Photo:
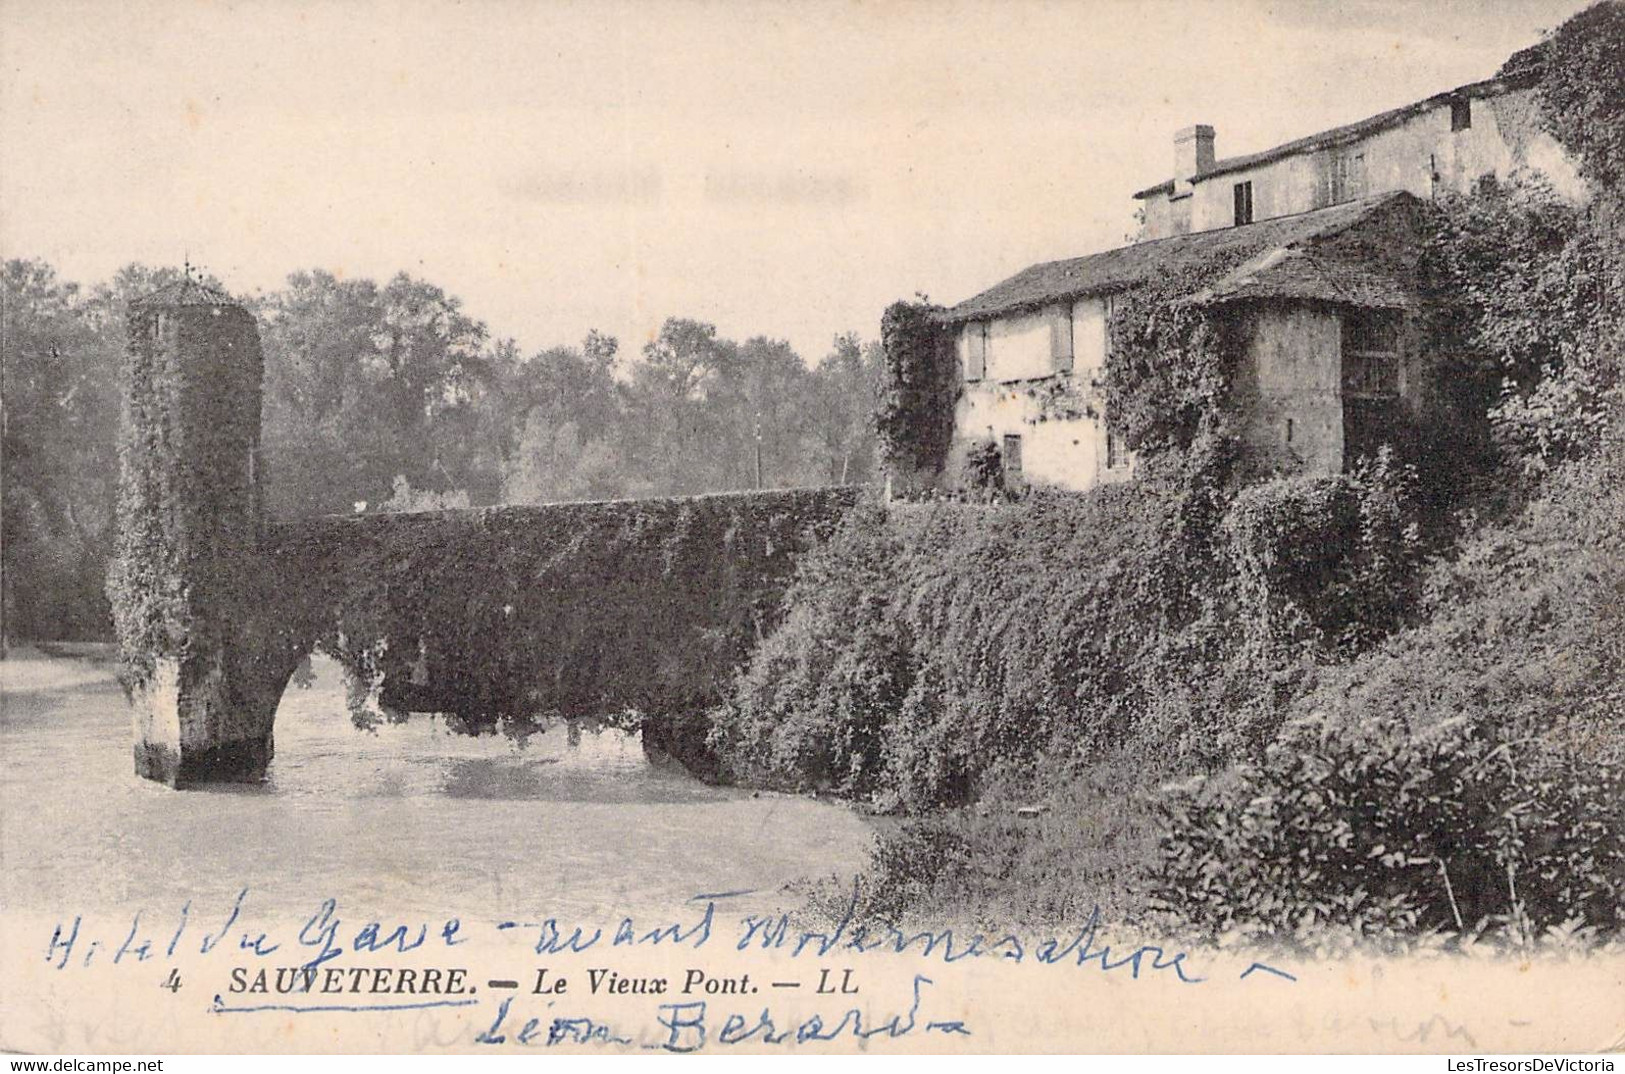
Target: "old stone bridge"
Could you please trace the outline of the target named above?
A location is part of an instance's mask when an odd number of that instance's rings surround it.
[[[637,714],[646,740],[706,775],[704,711],[779,612],[796,553],[856,502],[853,489],[796,490],[674,499],[330,517],[274,524],[264,516],[260,454],[262,357],[254,317],[223,293],[187,279],[131,305],[121,449],[118,549],[109,579],[124,682],[134,710],[134,762],[139,775],[173,786],[261,779],[272,757],[274,716],[283,692],[303,658],[317,648],[339,659],[356,711],[441,713],[475,732],[514,719]]]

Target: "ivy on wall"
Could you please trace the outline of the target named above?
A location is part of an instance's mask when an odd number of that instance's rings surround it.
[[[1214,459],[1229,458],[1237,440],[1231,399],[1235,375],[1245,344],[1246,306],[1236,303],[1212,306],[1186,302],[1187,297],[1261,251],[1263,242],[1231,248],[1214,261],[1171,273],[1115,296],[1103,387],[1107,422],[1132,451],[1147,459],[1190,453]]]
[[[777,623],[796,553],[833,526],[858,498],[857,490],[842,488],[326,518],[271,527],[264,559],[291,597],[279,616],[298,644],[315,645],[341,661],[359,683],[373,686],[385,711],[445,713],[462,730],[477,732],[551,716],[604,717],[628,712],[677,717],[704,711],[759,639]]]
[[[149,682],[158,660],[217,643],[236,621],[243,572],[239,558],[254,548],[258,514],[252,461],[257,446],[262,359],[253,317],[235,304],[200,303],[136,305],[131,309],[125,367],[126,409],[122,425],[116,547],[107,586],[121,655],[120,679],[127,690],[139,690]],[[209,465],[191,465],[193,459],[208,460]]]
[[[1615,0],[1603,0],[1569,19],[1535,50],[1542,121],[1555,138],[1575,157],[1581,174],[1600,188],[1618,188],[1625,183],[1625,5]],[[1520,54],[1512,62],[1527,58]]]
[[[940,473],[945,466],[953,434],[953,412],[957,389],[957,370],[949,330],[941,321],[942,308],[928,303],[898,301],[886,309],[881,322],[881,341],[885,359],[885,375],[874,419],[884,461],[893,473],[906,478],[918,475],[930,478]]]

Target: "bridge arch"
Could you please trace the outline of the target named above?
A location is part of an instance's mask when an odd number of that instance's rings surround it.
[[[132,702],[136,772],[171,786],[262,779],[273,754],[275,709],[300,662],[317,647],[338,659],[355,686],[397,710],[448,713],[474,729],[543,711],[571,717],[643,712],[645,738],[707,775],[703,713],[760,636],[776,622],[797,553],[852,506],[858,493],[848,488],[725,494],[701,497],[326,517],[274,524],[265,518],[259,450],[262,359],[254,318],[228,296],[188,279],[131,306],[122,438],[118,549],[109,582],[121,652],[121,677]]]

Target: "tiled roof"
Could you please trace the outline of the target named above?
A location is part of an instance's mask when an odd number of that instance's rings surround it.
[[[189,274],[184,278],[164,285],[131,301],[134,306],[182,306],[205,305],[238,306],[238,302],[228,293],[221,289],[204,283]]]
[[[1197,182],[1297,154],[1322,150],[1354,141],[1457,99],[1493,96],[1528,83],[1538,69],[1538,58],[1516,67],[1512,63],[1523,58],[1525,53],[1518,53],[1498,77],[1466,85],[1359,121],[1294,140],[1260,152],[1222,159],[1193,178]],[[1142,199],[1172,192],[1175,181],[1170,179],[1134,193],[1133,198]]]
[[[1408,193],[1382,194],[1297,215],[1135,244],[1084,257],[1035,265],[945,312],[950,324],[1031,309],[1084,296],[1125,291],[1166,276],[1194,272],[1201,289],[1190,296],[1192,301],[1224,301],[1246,298],[1292,298],[1375,306],[1405,307],[1415,303],[1404,262],[1411,216],[1419,201]],[[1211,267],[1211,278],[1202,277],[1205,267]]]

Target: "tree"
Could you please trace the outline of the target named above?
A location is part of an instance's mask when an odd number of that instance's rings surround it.
[[[111,550],[113,505],[117,477],[118,373],[123,318],[114,314],[113,291],[87,298],[76,284],[60,280],[52,266],[37,260],[11,260],[4,265],[3,340],[0,467],[0,527],[0,568],[3,572],[4,634],[14,637],[98,637],[108,630],[108,611],[103,589],[103,568]]]
[[[631,369],[625,437],[633,464],[642,480],[631,487],[638,494],[689,494],[739,487],[723,442],[728,438],[715,400],[719,387],[737,371],[737,346],[730,341],[717,339],[715,326],[688,319],[667,318],[657,337],[643,348],[641,358]]]
[[[618,353],[618,340],[593,330],[578,348],[558,347],[542,351],[506,372],[504,395],[519,417],[513,424],[516,442],[503,465],[503,500],[512,503],[537,503],[586,498],[598,499],[625,496],[628,483],[625,461],[617,447],[624,419],[622,391],[614,376]]]
[[[268,470],[268,503],[274,515],[295,516],[348,510],[354,501],[381,502],[390,497],[396,477],[404,477],[413,489],[433,491],[463,490],[484,503],[494,499],[500,485],[499,466],[510,423],[500,403],[499,374],[512,357],[505,345],[487,346],[487,327],[462,312],[460,301],[434,285],[400,273],[383,289],[368,279],[342,280],[320,270],[290,275],[286,288],[263,302],[266,363],[265,442]]]
[[[836,336],[831,352],[822,359],[814,371],[814,432],[824,463],[823,480],[836,484],[863,483],[874,477],[876,442],[873,417],[884,368],[884,355],[878,344],[863,345],[855,331]]]
[[[810,370],[787,342],[754,336],[739,347],[732,377],[719,386],[714,402],[727,432],[728,481],[732,488],[805,486],[820,483],[812,449],[813,401],[813,378]]]

